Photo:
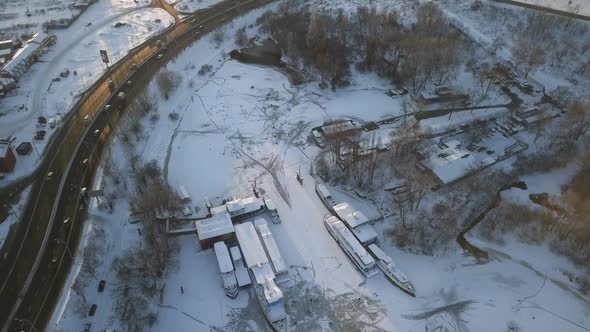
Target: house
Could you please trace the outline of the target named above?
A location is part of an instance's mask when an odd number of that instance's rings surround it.
[[[462,147],[462,143],[456,140],[453,140],[448,142],[429,146],[421,150],[417,155],[422,159],[416,166],[421,170],[430,172],[439,180],[441,184],[451,184],[461,179],[470,174],[479,167],[487,166],[496,162],[492,157],[487,157],[480,160],[473,155],[470,151]]]
[[[544,120],[557,116],[560,111],[541,110],[535,107],[524,110],[519,111],[512,113],[512,118],[518,123],[526,127],[528,127]]]
[[[418,104],[426,105],[436,103],[450,103],[454,102],[459,103],[467,103],[469,99],[468,95],[451,88],[444,86],[439,86],[434,89],[434,91],[427,91],[421,92],[417,100]]]
[[[202,249],[204,250],[213,247],[214,243],[221,241],[232,240],[234,236],[234,227],[228,212],[221,212],[223,213],[214,214],[211,218],[203,219],[195,221],[195,226],[197,231],[197,235]]]
[[[1,77],[9,77],[17,81],[23,76],[32,64],[36,62],[43,52],[43,51],[53,40],[50,36],[42,32],[37,33],[23,45],[23,47],[17,50],[10,61],[6,64],[2,70]]]
[[[0,173],[9,173],[13,171],[15,167],[16,163],[16,159],[10,142],[6,142],[0,141]]]

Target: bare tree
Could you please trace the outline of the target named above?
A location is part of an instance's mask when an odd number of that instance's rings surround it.
[[[246,27],[244,26],[236,31],[235,37],[235,41],[236,43],[239,47],[243,47],[247,45],[248,41],[248,37],[246,31]]]
[[[147,91],[144,91],[138,95],[135,101],[139,110],[143,113],[145,114],[149,113],[153,111],[157,111],[157,103],[154,97]]]
[[[181,84],[182,78],[179,73],[173,71],[165,70],[161,72],[156,76],[156,81],[159,88],[161,92],[165,99],[169,99],[171,93]]]

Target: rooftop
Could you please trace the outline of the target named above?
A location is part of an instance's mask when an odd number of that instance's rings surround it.
[[[219,241],[214,244],[214,249],[217,259],[221,273],[225,273],[232,272],[234,269],[227,247],[224,242]]]
[[[268,264],[268,260],[254,227],[253,222],[246,222],[241,224],[235,225],[235,233],[244,257],[245,262],[248,268],[260,267],[264,264]]]
[[[273,236],[267,223],[264,219],[260,218],[254,221],[254,223],[262,240],[263,244],[270,259],[275,272],[278,274],[287,271],[287,266],[282,257],[276,242]]]
[[[333,207],[335,212],[340,219],[346,223],[349,227],[354,228],[365,223],[369,221],[367,217],[360,211],[354,210],[348,203],[344,202],[338,204]]]
[[[210,218],[195,221],[195,224],[197,231],[199,239],[202,240],[207,239],[234,232],[234,227],[230,218],[229,213],[225,212],[223,213],[215,214]]]

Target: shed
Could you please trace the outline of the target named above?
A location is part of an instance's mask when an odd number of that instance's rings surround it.
[[[200,243],[202,249],[207,249],[212,247],[215,242],[233,239],[234,227],[230,218],[229,214],[226,212],[213,215],[211,218],[203,219],[195,221],[195,225]]]

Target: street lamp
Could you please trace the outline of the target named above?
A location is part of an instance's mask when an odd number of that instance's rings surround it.
[[[29,324],[31,328],[34,332],[37,332],[37,330],[32,322],[26,319],[24,319],[14,318],[14,320],[20,323],[24,323],[22,322]],[[20,331],[23,332],[25,331]]]

